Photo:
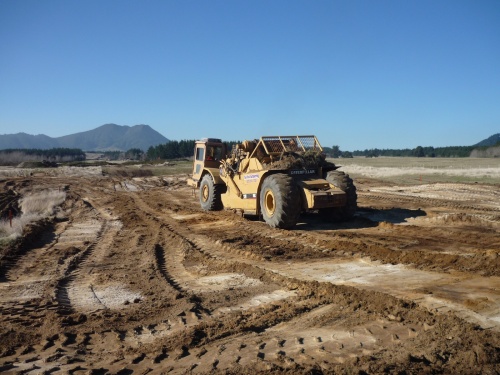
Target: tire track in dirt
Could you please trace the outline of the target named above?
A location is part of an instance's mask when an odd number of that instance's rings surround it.
[[[382,187],[360,190],[360,197],[365,198],[383,201],[413,203],[433,207],[445,207],[461,211],[480,211],[483,216],[488,216],[490,221],[495,222],[499,221],[500,205],[500,195],[496,188],[483,186],[478,186],[472,191],[469,186],[461,184],[435,184],[431,185],[422,185],[406,187]],[[484,211],[491,212],[491,215],[484,215]]]
[[[226,280],[238,280],[238,283],[253,285],[250,279],[242,279],[230,271],[235,267],[234,264],[241,264],[241,257],[247,257],[249,262],[245,264],[251,264],[253,259],[258,259],[262,260],[264,259],[249,252],[233,250],[229,247],[225,246],[219,241],[215,242],[208,240],[203,236],[194,234],[189,228],[179,224],[178,220],[172,217],[176,217],[176,213],[163,207],[162,211],[167,212],[158,219],[162,221],[162,225],[177,239],[175,248],[169,247],[169,251],[165,251],[164,247],[157,246],[156,251],[163,254],[156,257],[160,259],[161,265],[165,264],[167,279],[179,289],[185,292],[190,291],[196,293],[203,293],[216,287],[216,284],[210,284],[205,285],[199,282],[208,280],[209,278],[217,282],[216,276],[208,277],[197,277],[192,274],[182,265],[185,260],[185,256],[186,252],[194,250],[215,262],[218,266],[218,269],[224,272],[219,280],[225,279]],[[252,303],[242,303],[237,306],[237,310],[250,308],[292,296],[294,293],[288,294],[285,291],[279,290],[273,293],[258,296],[259,301],[256,300]],[[152,208],[148,206],[147,200],[140,197],[136,197],[136,203],[142,210],[151,212]],[[232,308],[217,309],[216,316],[233,310]],[[232,251],[235,257],[229,258],[227,257],[227,250]],[[260,269],[260,273],[265,272]]]
[[[196,277],[186,270],[183,265],[186,252],[190,249],[197,249],[197,245],[192,239],[190,235],[186,233],[184,229],[179,226],[176,220],[171,218],[176,212],[164,207],[161,208],[164,213],[158,215],[157,211],[147,203],[145,198],[135,195],[134,199],[136,206],[146,213],[156,222],[160,222],[163,229],[168,231],[168,238],[165,242],[171,244],[167,252],[166,246],[157,245],[157,252],[162,253],[160,261],[168,274],[170,279],[175,281],[177,288],[187,290],[192,282]]]
[[[92,312],[103,309],[115,308],[117,304],[122,303],[125,297],[122,295],[124,291],[119,288],[104,287],[95,281],[96,275],[95,270],[106,266],[104,259],[107,253],[112,247],[114,240],[121,228],[121,223],[118,221],[103,220],[101,226],[96,234],[96,238],[94,242],[86,248],[84,255],[80,258],[78,266],[71,273],[66,279],[67,283],[64,289],[64,294],[68,297],[67,301],[73,310],[84,312]],[[137,297],[132,295],[132,299]]]
[[[232,288],[238,288],[247,285],[254,285],[253,279],[245,277],[237,273],[227,271],[227,258],[214,256],[212,252],[210,256],[217,261],[222,272],[212,276],[202,276],[189,272],[183,265],[186,259],[186,252],[194,251],[207,256],[205,246],[217,246],[222,249],[221,244],[208,243],[190,233],[176,220],[171,218],[171,215],[175,216],[175,212],[162,208],[162,210],[170,213],[159,218],[155,216],[155,220],[160,220],[163,228],[168,230],[168,246],[156,245],[155,251],[159,266],[166,280],[179,291],[188,294],[192,300],[197,300],[197,294],[211,291],[218,286],[230,284]],[[191,310],[204,319],[209,319],[211,315],[203,306],[197,305]],[[154,213],[153,209],[146,204],[146,199],[135,197],[136,205],[146,212]],[[262,301],[272,302],[273,300],[283,298],[286,294],[274,293],[272,297],[265,295],[261,296]],[[253,305],[242,303],[237,306],[238,310],[256,306],[254,301]],[[217,310],[215,315],[219,315],[225,311],[230,312],[231,308]],[[256,258],[252,253],[246,253],[250,258]],[[237,252],[241,256],[243,252]]]
[[[150,325],[147,327],[137,327],[134,331],[134,335],[129,336],[129,332],[123,333],[124,338],[123,342],[141,342],[146,345],[151,338],[156,339],[160,337],[169,336],[173,334],[184,330],[192,326],[196,326],[203,319],[196,310],[179,314],[178,319],[173,321],[169,319],[156,325]],[[182,265],[182,251],[178,251],[170,258],[167,257],[168,261],[159,261],[161,269],[163,268],[162,263],[171,265],[174,260]],[[163,259],[165,251],[158,243],[155,247],[156,259]],[[186,270],[180,273],[175,271],[174,272],[168,271],[173,274],[178,275],[176,279],[181,279],[184,281],[177,284],[185,284],[186,278],[182,274],[186,275]],[[132,369],[134,364],[139,364],[147,356],[141,356],[132,361],[132,366],[128,362],[127,369]],[[168,357],[163,351],[154,358],[154,362],[159,362]],[[171,233],[167,236],[170,240],[177,236],[173,230],[170,230]],[[170,276],[166,277],[171,285],[173,283]],[[152,222],[156,222],[153,217],[148,219]],[[182,238],[180,244],[187,243]],[[175,357],[183,357],[182,352]],[[183,267],[176,267],[177,271]]]
[[[185,292],[190,290],[189,286],[197,278],[185,269],[183,265],[186,251],[192,248],[192,244],[184,237],[174,230],[170,223],[155,216],[157,212],[148,206],[142,197],[138,195],[132,195],[134,202],[134,206],[138,208],[141,212],[145,214],[143,220],[148,221],[148,225],[157,228],[154,230],[157,235],[154,246],[154,254],[156,265],[163,278],[174,289],[179,292]]]
[[[86,321],[67,326],[63,317],[59,333],[43,336],[38,344],[15,348],[9,353],[2,353],[0,367],[5,373],[115,373],[126,374],[167,372],[172,373],[230,373],[247,374],[277,372],[302,373],[362,372],[366,373],[407,372],[492,372],[500,358],[498,334],[483,330],[451,314],[425,310],[409,300],[357,286],[342,285],[319,279],[321,272],[313,269],[312,278],[300,273],[312,262],[342,264],[370,261],[356,258],[364,250],[394,242],[389,235],[397,237],[398,226],[353,228],[307,224],[305,230],[283,231],[270,230],[262,223],[240,218],[229,212],[206,213],[194,208],[186,188],[180,191],[151,188],[139,192],[123,191],[112,195],[104,183],[82,186],[103,224],[102,232],[96,246],[78,271],[89,269],[100,280],[92,285],[97,287],[118,281],[130,286],[144,296],[140,302],[117,311],[108,309],[89,314]],[[109,227],[114,220],[120,220],[124,227],[113,236]],[[409,238],[397,244],[409,246],[417,234],[408,229]],[[268,298],[275,289],[289,290],[291,294]],[[295,258],[286,259],[286,251],[294,248]],[[488,304],[488,300],[481,299],[470,303]],[[412,296],[420,305],[425,303]],[[388,239],[384,242],[384,230]]]
[[[255,346],[254,351],[254,355],[248,355],[244,358],[255,358],[255,360],[264,361],[266,356],[270,356],[276,359],[286,356],[283,349],[274,351],[269,349],[273,344],[271,343],[281,342],[280,347],[284,347],[284,342],[300,342],[302,346],[300,352],[302,359],[307,358],[306,348],[312,352],[319,351],[322,355],[309,356],[311,363],[318,359],[318,357],[325,358],[331,357],[333,352],[330,350],[325,350],[325,345],[330,345],[332,348],[343,349],[353,345],[353,348],[343,351],[351,353],[347,357],[350,355],[356,357],[354,345],[348,344],[349,333],[343,331],[338,333],[342,340],[333,340],[333,336],[330,338],[319,336],[312,338],[318,348],[310,349],[314,346],[304,342],[304,339],[300,337],[290,338],[284,340],[277,337],[270,337],[268,340],[271,344],[265,342]],[[220,241],[214,242],[193,233],[192,229],[184,227],[181,231],[185,232],[186,238],[197,250],[221,262],[229,263],[229,262],[241,264],[241,257],[245,252],[222,245]],[[218,357],[214,360],[212,355],[205,358],[210,358],[209,363],[198,362],[195,367],[190,369],[194,371],[199,364],[204,368],[212,366],[214,368],[231,368],[236,365],[240,365],[241,356],[224,356]],[[387,336],[392,337],[394,341],[398,341],[405,336],[393,327],[385,332]],[[256,258],[260,258],[259,261],[263,263],[264,259],[256,256],[250,253],[247,260],[243,261],[248,267],[256,267],[255,262]],[[369,341],[378,342],[375,338],[372,339],[368,338],[364,348],[358,351],[365,354],[369,353]],[[214,345],[208,345],[203,347],[203,353],[202,357],[207,353],[215,351]],[[403,332],[413,332],[407,336],[417,335],[417,329],[414,328],[404,327]],[[264,267],[261,272],[276,279],[274,272]],[[334,357],[341,363],[345,360],[344,356],[338,354]],[[283,331],[292,330],[294,323],[292,322],[287,328],[283,327]],[[185,361],[192,361],[189,355],[185,355]],[[366,330],[375,330],[374,325],[370,325]],[[297,360],[290,357],[288,360],[291,364]],[[353,337],[360,335],[353,332],[349,334]],[[276,324],[286,325],[286,321],[282,321]],[[221,352],[221,345],[217,343],[218,351]],[[356,343],[361,348],[364,343]],[[170,230],[174,231],[171,224],[169,226]],[[233,349],[227,353],[234,353]],[[267,352],[263,349],[267,346]],[[325,333],[329,330],[325,328]],[[241,341],[238,345],[242,346]],[[391,331],[394,331],[391,336]],[[321,345],[318,343],[325,343]]]
[[[79,274],[78,270],[95,249],[96,245],[101,237],[104,229],[104,224],[94,220],[85,222],[77,223],[73,226],[74,230],[66,234],[65,239],[68,242],[75,245],[83,245],[85,241],[80,241],[81,230],[90,231],[88,234],[92,238],[91,243],[86,246],[83,251],[78,254],[72,259],[64,273],[64,277],[60,278],[56,286],[55,297],[59,304],[61,313],[70,313],[75,310],[71,300],[75,298],[72,295],[72,286]]]
[[[75,258],[82,254],[85,241],[91,240],[92,236],[87,233],[81,234],[77,237],[69,235],[78,224],[70,220],[58,221],[52,226],[46,227],[46,231],[21,252],[18,252],[17,260],[9,265],[7,276],[8,282],[0,284],[2,292],[2,311],[7,316],[12,316],[12,321],[27,327],[37,328],[42,326],[39,322],[51,311],[61,311],[65,307],[60,304],[61,298],[57,284],[54,280],[61,279]],[[18,303],[9,303],[9,298]],[[25,300],[20,305],[19,300]]]
[[[122,345],[132,345],[138,343],[148,344],[153,339],[181,331],[194,322],[198,322],[199,318],[193,312],[181,313],[174,319],[163,320],[158,323],[150,324],[146,327],[138,326],[131,330],[116,332],[103,336],[90,333],[83,336],[77,335],[73,341],[78,344],[72,348],[77,352],[83,345],[88,351],[100,350],[108,354],[110,348],[118,348]],[[109,229],[110,221],[105,221],[93,243],[88,246],[78,259],[75,259],[74,268],[69,268],[67,277],[61,280],[69,284],[61,286],[67,287],[67,294],[71,294],[71,290],[80,283],[85,280],[85,276],[80,277],[79,273],[88,268],[95,267],[97,262],[102,260],[104,251],[111,243],[113,236],[109,234],[114,228]],[[46,363],[57,359],[50,353],[44,353],[44,356],[29,358],[29,365],[21,365],[17,364],[16,369],[24,371],[50,368]],[[118,372],[124,368],[124,364],[129,367],[140,366],[146,356],[141,354],[118,361],[121,367],[110,366]],[[55,338],[43,346],[53,346],[65,351],[72,349],[71,345],[66,345]],[[82,307],[72,299],[71,310],[65,313],[82,311]],[[58,370],[63,368],[77,371],[79,367],[72,366],[57,366]],[[83,301],[88,304],[89,300],[84,296]],[[139,235],[138,242],[139,247],[142,241]],[[42,351],[43,347],[33,349]],[[161,355],[155,359],[162,360]],[[70,324],[74,324],[74,320],[70,320]]]
[[[144,326],[134,328],[133,332],[124,332],[124,341],[148,344],[160,337],[169,336],[199,323],[208,317],[207,313],[197,302],[196,294],[187,287],[197,278],[185,270],[183,264],[185,251],[189,248],[189,244],[166,224],[151,214],[150,210],[144,210],[145,205],[141,197],[133,194],[127,196],[132,199],[127,205],[134,208],[134,221],[136,226],[148,228],[148,232],[151,236],[148,240],[148,246],[152,246],[146,254],[151,254],[151,260],[155,267],[156,271],[172,290],[176,291],[174,298],[179,299],[183,298],[185,294],[190,301],[185,308],[172,317]],[[138,247],[143,247],[142,234],[138,237]]]
[[[238,244],[238,248],[233,248],[231,242],[223,245],[221,240],[211,241],[207,241],[206,237],[196,235],[196,225],[187,225],[185,231],[197,248],[205,253],[208,253],[215,258],[241,262],[241,255],[243,254],[252,259],[251,263],[266,270],[273,271],[273,265],[266,263],[261,264],[265,259],[249,252],[248,256],[245,252],[238,249],[242,245]],[[445,302],[443,307],[443,302],[422,297],[414,299],[430,309],[442,310],[443,312],[452,311],[456,314],[468,320],[481,324],[486,328],[496,327],[494,321],[477,314],[464,307],[460,304],[450,304],[450,302]],[[254,243],[256,238],[267,235],[267,229],[257,231],[251,226],[256,226],[261,223],[253,223],[249,222],[249,225],[243,225],[245,228],[244,232],[251,232],[253,236]],[[274,236],[268,240],[268,244],[277,239],[282,238],[280,233],[274,233]],[[397,292],[394,289],[392,294],[399,298],[403,298],[408,294]],[[291,233],[287,233],[288,237],[283,241],[290,242],[290,237],[295,237]],[[183,215],[176,214],[178,219],[183,220]],[[391,290],[386,289],[385,292],[391,293]],[[227,225],[224,225],[224,230],[227,231]],[[296,272],[295,277],[301,277]],[[186,216],[191,218],[190,220],[195,219],[191,216]],[[374,270],[379,266],[374,265]],[[286,276],[286,272],[281,274]],[[470,294],[472,295],[473,293],[471,289]]]
[[[435,298],[417,291],[423,287],[418,280],[407,279],[406,283],[416,289],[411,298],[419,304],[429,309],[441,313],[452,313],[474,323],[480,324],[483,328],[500,330],[500,325],[497,321],[500,317],[491,312],[497,304],[500,308],[500,297],[494,290],[500,287],[500,278],[488,278],[477,276],[469,279],[476,280],[476,284],[489,285],[488,289],[479,289],[471,283],[470,287],[467,282],[457,281],[467,279],[464,275],[450,277],[444,274],[441,281],[431,288],[435,288]],[[259,261],[255,257],[251,263],[255,266],[274,272],[278,272],[282,275],[300,279],[304,279],[304,274],[301,270],[308,265],[301,261],[293,265],[289,264],[285,265]],[[387,288],[375,286],[381,282],[374,280],[368,285],[364,285],[363,276],[359,277],[360,282],[351,283],[345,275],[337,278],[331,278],[331,282],[350,285],[360,288],[365,288],[377,290],[390,294],[398,298],[409,298],[409,293],[400,289],[396,284]],[[343,263],[348,264],[356,273],[361,271],[357,261],[342,261],[342,259],[333,260],[331,259],[318,262],[326,265],[331,261],[333,269]],[[482,313],[478,313],[463,305],[465,304],[474,304],[475,299],[482,300],[484,305],[486,300],[491,308],[485,309]],[[365,259],[362,261],[369,266],[366,270],[370,275],[378,269],[382,271],[388,267]],[[222,258],[239,251],[231,251],[227,245],[214,251],[215,255]],[[452,296],[454,292],[446,293],[446,289],[453,290],[460,290],[471,299],[457,300]],[[433,273],[407,270],[416,274],[414,277],[426,278],[426,274],[433,276]],[[356,278],[355,273],[351,278]],[[432,289],[427,289],[427,294]],[[403,279],[399,282],[404,283]]]
[[[351,235],[347,236],[336,234],[337,224],[321,224],[330,230],[316,229],[311,234],[309,227],[317,225],[315,215],[307,215],[302,219],[307,221],[304,225],[309,228],[302,231],[300,225],[294,230],[286,230],[271,228],[261,221],[244,218],[229,211],[208,212],[202,211],[198,208],[192,209],[190,204],[189,210],[180,206],[176,206],[171,215],[180,223],[191,228],[207,237],[211,238],[225,246],[225,251],[230,251],[251,257],[270,259],[290,259],[296,256],[302,258],[306,256],[313,257],[329,257],[333,256],[340,257],[352,256],[354,252],[364,249],[366,245]],[[281,249],[286,248],[286,255]]]
[[[184,290],[175,279],[170,275],[169,271],[166,266],[167,262],[165,258],[165,249],[159,244],[155,244],[155,255],[158,268],[163,277],[168,283],[170,285],[176,290],[180,292]]]
[[[412,204],[416,207],[444,207],[455,210],[462,211],[491,212],[491,215],[479,214],[472,214],[479,218],[484,218],[484,220],[493,223],[498,223],[500,220],[499,216],[500,210],[495,208],[487,207],[484,208],[473,205],[460,204],[438,199],[426,198],[422,199],[413,197],[399,196],[376,195],[369,193],[369,194],[360,191],[359,196],[366,199],[375,200],[386,202],[393,204],[401,205],[403,203],[406,205]]]
[[[14,257],[3,263],[3,269],[5,276],[4,284],[0,284],[5,289],[2,293],[5,298],[9,294],[13,294],[16,299],[23,296],[26,298],[39,298],[43,296],[45,282],[49,276],[43,277],[35,277],[31,275],[41,275],[53,273],[57,267],[57,263],[47,261],[47,254],[54,253],[53,249],[59,239],[60,234],[64,231],[69,222],[63,222],[56,225],[47,227],[48,230],[41,235],[36,243],[31,246],[25,248],[24,251],[18,252]],[[33,294],[23,292],[23,290],[29,290],[33,290]],[[13,289],[17,289],[14,293]]]
[[[449,270],[451,266],[461,271],[472,272],[484,272],[484,264],[491,258],[494,262],[489,266],[486,275],[500,275],[499,271],[500,267],[495,267],[496,261],[491,257],[496,254],[494,250],[499,247],[493,236],[491,245],[484,248],[485,242],[484,236],[477,238],[477,244],[472,241],[469,233],[457,230],[451,231],[444,226],[428,228],[424,231],[420,228],[422,221],[431,219],[417,217],[415,220],[408,220],[412,224],[397,225],[373,222],[369,225],[359,219],[346,228],[331,226],[331,229],[318,229],[312,232],[298,228],[292,231],[269,229],[264,223],[241,220],[236,215],[234,221],[224,220],[226,213],[214,213],[210,215],[201,213],[179,217],[181,221],[209,237],[218,238],[230,249],[237,251],[245,249],[251,253],[262,256],[269,260],[311,257],[345,258],[369,256],[372,260],[387,263],[402,263],[429,270]],[[468,219],[461,214],[457,214],[459,223],[469,224]],[[394,233],[390,247],[386,246],[389,231]],[[352,235],[353,229],[362,230],[363,236]],[[214,217],[219,218],[215,225],[209,226],[204,223],[215,221]],[[241,227],[235,236],[233,230],[236,225]],[[445,248],[458,248],[454,253]],[[471,253],[478,258],[471,261]],[[438,250],[438,246],[445,247],[443,251]],[[446,224],[454,217],[448,217]],[[468,251],[461,250],[470,247]],[[405,240],[408,236],[412,240]]]

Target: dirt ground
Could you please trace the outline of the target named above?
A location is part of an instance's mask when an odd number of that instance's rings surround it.
[[[29,228],[21,240],[3,250],[0,269],[0,372],[25,374],[54,373],[80,374],[213,373],[236,374],[274,373],[293,374],[416,374],[429,373],[500,374],[500,187],[491,185],[444,183],[395,186],[366,178],[356,179],[359,210],[353,220],[342,224],[323,223],[316,214],[303,215],[295,230],[273,230],[256,218],[243,218],[229,211],[203,212],[184,175],[170,177],[118,178],[92,176],[4,178],[0,183],[0,192],[6,197],[11,189],[23,195],[47,189],[65,189],[68,197],[56,216]]]

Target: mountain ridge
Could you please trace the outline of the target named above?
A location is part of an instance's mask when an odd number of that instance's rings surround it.
[[[148,125],[143,124],[131,126],[108,123],[91,130],[67,135],[59,137],[50,137],[43,134],[31,135],[23,132],[14,134],[8,134],[0,135],[0,150],[5,149],[39,149],[62,148],[77,148],[87,151],[126,151],[132,148],[138,148],[145,151],[150,147],[169,142],[168,139]]]
[[[494,146],[498,143],[500,142],[500,133],[497,133],[481,141],[474,145],[472,146],[477,147],[482,147],[486,146],[487,147]]]

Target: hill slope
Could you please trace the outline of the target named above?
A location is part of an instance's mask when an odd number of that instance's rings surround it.
[[[10,134],[0,135],[0,149],[20,149],[29,148],[48,149],[58,147],[58,143],[55,139],[42,134],[38,135],[32,135],[24,133],[19,133],[15,134]]]
[[[119,150],[125,151],[132,148],[138,148],[146,151],[149,147],[169,142],[169,140],[159,133],[147,125],[139,125],[131,126],[111,124],[105,124],[95,129],[60,137],[54,138],[43,135],[31,135],[24,133],[0,135],[0,149],[29,148],[42,149],[46,149],[58,147],[71,148],[77,148],[87,151],[96,151]]]
[[[487,146],[485,147],[495,146],[499,141],[500,143],[500,133],[497,133],[478,143],[473,146],[477,147]]]

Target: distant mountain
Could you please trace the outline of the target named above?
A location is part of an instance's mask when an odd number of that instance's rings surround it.
[[[494,146],[498,143],[500,142],[500,133],[497,133],[478,143],[473,146],[478,147],[487,147]]]
[[[0,149],[13,149],[18,148],[22,149],[26,148],[31,149],[69,148],[77,148],[87,151],[103,151],[120,150],[125,151],[135,147],[146,151],[149,147],[169,142],[169,140],[159,133],[147,125],[139,125],[131,126],[111,124],[106,124],[92,130],[55,138],[52,138],[45,135],[31,135],[23,133],[0,135]]]
[[[0,135],[0,149],[23,149],[28,148],[48,149],[56,147],[59,147],[57,142],[55,139],[42,134],[38,135],[32,135],[24,133],[18,133],[16,134],[12,134]]]

